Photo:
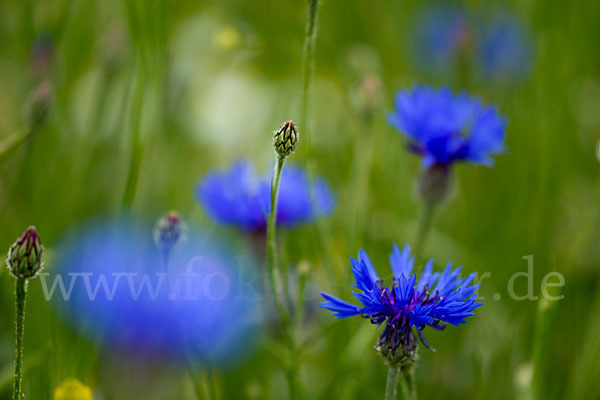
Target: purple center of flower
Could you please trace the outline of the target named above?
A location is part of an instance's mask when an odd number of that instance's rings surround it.
[[[396,295],[397,282],[395,278],[391,289],[383,286],[383,280],[378,281],[376,289],[379,293],[382,304],[387,308],[388,312],[379,312],[371,314],[363,314],[362,318],[368,318],[370,322],[378,326],[385,322],[386,324],[383,334],[381,335],[380,342],[392,343],[393,349],[400,345],[407,347],[411,347],[413,338],[411,320],[411,314],[417,307],[421,308],[436,304],[442,300],[437,290],[432,294],[429,294],[427,285],[421,290],[414,290],[408,300],[399,299]],[[422,344],[427,348],[436,351],[426,341],[421,331],[425,326],[425,324],[417,324],[417,333]],[[447,325],[436,319],[434,322],[427,325],[439,330],[443,330]]]

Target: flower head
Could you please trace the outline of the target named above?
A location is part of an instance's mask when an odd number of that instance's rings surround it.
[[[30,226],[14,243],[9,249],[6,263],[12,275],[18,279],[28,279],[33,278],[39,273],[42,268],[43,260],[43,247],[35,227]]]
[[[126,357],[131,354],[175,361],[193,359],[199,362],[208,362],[216,367],[235,364],[252,351],[262,321],[263,309],[258,306],[264,302],[258,283],[248,279],[254,272],[253,262],[239,257],[240,251],[192,225],[188,225],[187,240],[179,243],[170,254],[169,265],[165,271],[161,253],[151,238],[152,225],[134,216],[121,217],[114,219],[93,220],[75,227],[56,243],[56,269],[49,272],[58,277],[70,273],[85,274],[85,283],[73,286],[67,299],[55,292],[52,303],[65,321],[89,338],[103,338],[105,350]],[[241,267],[246,275],[241,276]]]
[[[387,362],[393,364],[403,364],[414,360],[417,345],[416,335],[426,347],[430,348],[426,342],[422,332],[427,325],[438,330],[444,329],[447,324],[458,325],[465,322],[465,318],[474,315],[473,310],[482,304],[475,301],[477,296],[475,292],[479,285],[472,285],[476,273],[464,278],[459,278],[461,267],[453,269],[450,262],[442,273],[433,273],[433,260],[428,261],[418,280],[416,274],[412,274],[415,259],[411,256],[408,244],[401,251],[394,245],[390,260],[393,276],[392,285],[387,288],[377,274],[366,252],[362,249],[358,255],[358,260],[351,258],[352,272],[356,281],[355,287],[361,291],[353,294],[362,303],[362,307],[344,301],[325,293],[320,294],[328,301],[321,303],[321,307],[331,310],[338,319],[358,315],[370,319],[371,323],[379,326],[385,323],[384,330],[376,346],[377,349]]]
[[[203,206],[210,217],[217,222],[226,225],[234,225],[250,231],[264,231],[266,227],[266,217],[270,211],[270,176],[257,176],[249,163],[245,161],[239,161],[231,165],[228,171],[218,171],[210,173],[202,179],[197,188],[196,194],[198,200]],[[305,171],[297,167],[287,166],[283,169],[279,189],[277,211],[277,221],[280,226],[291,226],[312,221],[318,217],[328,215],[333,211],[335,200],[327,183],[322,179],[310,180]]]
[[[501,9],[486,18],[470,13],[461,7],[444,3],[426,7],[415,18],[414,34],[410,38],[413,55],[420,69],[438,75],[457,73],[462,74],[475,74],[488,81],[517,81],[528,74],[531,68],[534,53],[530,37],[524,26],[508,12]]]
[[[494,164],[491,155],[504,151],[505,121],[498,113],[495,107],[483,105],[479,100],[462,93],[456,95],[447,87],[436,90],[428,86],[416,86],[411,90],[400,90],[395,96],[395,110],[388,115],[388,122],[410,140],[409,148],[415,153],[421,156],[423,166],[427,168],[437,165],[447,169],[458,160],[490,166]]]
[[[437,74],[442,74],[453,70],[460,58],[470,54],[475,50],[477,35],[465,12],[456,6],[444,4],[431,6],[419,13],[415,20],[414,34],[410,36],[413,54],[420,67]]]
[[[484,77],[492,79],[497,79],[502,81],[513,80],[526,76],[531,68],[534,53],[530,38],[525,29],[515,18],[506,13],[495,17],[489,23],[485,24],[481,36],[481,43],[478,57],[481,70]]]

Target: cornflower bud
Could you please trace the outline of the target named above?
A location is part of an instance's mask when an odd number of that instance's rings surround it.
[[[295,149],[298,139],[298,133],[293,122],[290,120],[283,123],[280,128],[276,131],[274,131],[274,147],[276,152],[280,157],[284,158],[293,153]]]
[[[15,242],[9,249],[6,263],[12,275],[18,279],[29,279],[33,278],[39,273],[42,268],[43,262],[42,258],[43,252],[43,248],[35,227],[30,226]]]

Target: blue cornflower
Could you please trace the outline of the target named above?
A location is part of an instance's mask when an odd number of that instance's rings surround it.
[[[424,8],[415,19],[416,23],[412,30],[414,34],[409,36],[413,55],[420,69],[439,75],[454,73],[469,74],[474,73],[488,80],[515,81],[529,73],[533,57],[533,48],[530,37],[524,26],[506,10],[498,10],[491,18],[482,18],[478,15],[470,13],[462,7],[442,3]]]
[[[496,17],[490,22],[484,25],[482,29],[479,52],[478,57],[481,71],[484,77],[498,79],[503,81],[510,80],[515,80],[524,76],[530,71],[534,56],[533,46],[525,28],[518,21],[506,13]]]
[[[447,324],[458,325],[465,322],[465,318],[474,315],[473,310],[482,304],[475,301],[477,296],[475,292],[479,286],[473,284],[475,273],[465,278],[459,278],[461,267],[453,269],[450,262],[442,273],[433,272],[433,260],[428,261],[418,280],[416,273],[411,275],[415,260],[407,244],[401,252],[395,244],[389,258],[393,274],[392,286],[385,288],[383,280],[379,278],[365,250],[359,251],[358,260],[351,258],[352,270],[356,283],[354,287],[361,291],[353,294],[362,303],[362,307],[347,302],[325,293],[320,294],[328,301],[321,303],[321,307],[331,310],[338,319],[358,315],[370,319],[371,323],[379,326],[385,322],[385,327],[376,347],[385,359],[392,363],[407,362],[406,357],[416,352],[416,334],[426,347],[430,348],[425,339],[422,332],[427,325],[438,330],[444,329]]]
[[[399,90],[395,98],[395,110],[388,115],[388,122],[410,140],[409,149],[422,156],[422,163],[424,167],[442,166],[445,170],[457,161],[464,161],[491,166],[493,162],[490,156],[504,151],[505,119],[499,115],[495,107],[483,105],[479,100],[462,93],[455,95],[447,86],[436,90],[429,86],[416,86],[411,90]]]
[[[416,24],[413,29],[414,34],[409,36],[413,54],[420,67],[435,74],[443,74],[449,71],[453,71],[458,62],[460,57],[472,53],[475,48],[476,35],[467,15],[459,7],[444,4],[429,7],[418,15],[416,19]]]
[[[270,211],[270,192],[271,176],[257,176],[252,167],[246,160],[240,160],[231,165],[228,171],[215,171],[210,173],[201,180],[197,187],[196,194],[198,200],[212,219],[221,224],[237,226],[250,231],[265,231],[267,223],[266,217]],[[282,173],[279,189],[277,209],[277,223],[282,226],[292,227],[298,224],[311,222],[318,217],[328,215],[333,211],[335,204],[335,199],[326,181],[320,178],[311,181],[303,169],[292,166],[286,166]]]

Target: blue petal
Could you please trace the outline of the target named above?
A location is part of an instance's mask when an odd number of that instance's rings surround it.
[[[335,312],[332,314],[338,318],[344,318],[356,315],[360,315],[361,311],[360,307],[354,305],[350,303],[346,302],[328,294],[321,292],[321,296],[322,296],[328,301],[320,303],[321,307]]]

